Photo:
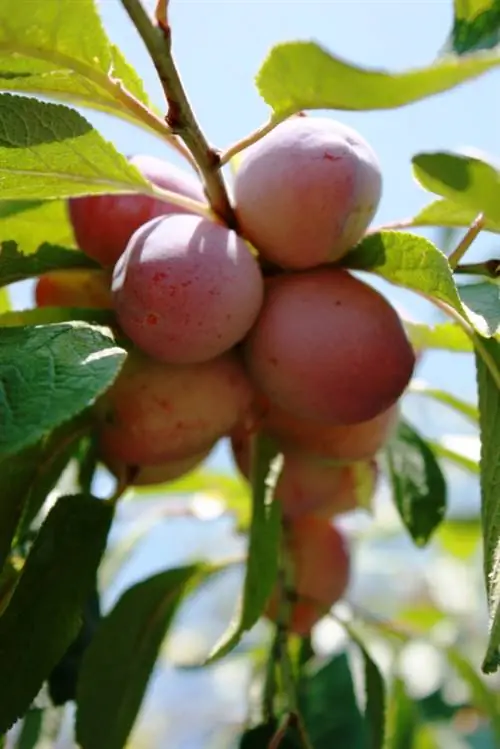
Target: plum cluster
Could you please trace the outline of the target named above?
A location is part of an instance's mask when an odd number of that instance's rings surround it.
[[[82,197],[69,201],[69,212],[79,247],[102,266],[102,270],[52,273],[40,278],[36,292],[37,304],[114,308],[119,328],[134,344],[119,378],[95,407],[101,460],[115,473],[133,484],[159,483],[177,478],[201,462],[220,438],[230,436],[237,466],[249,478],[253,437],[258,431],[272,438],[283,455],[283,467],[274,493],[283,510],[285,541],[293,564],[296,595],[292,613],[291,630],[304,635],[345,590],[349,575],[349,555],[344,538],[330,519],[370,500],[377,480],[376,456],[397,420],[398,402],[412,375],[415,357],[396,311],[379,292],[338,263],[363,236],[379,205],[382,173],[374,151],[357,132],[337,122],[324,118],[293,117],[245,150],[234,181],[234,205],[238,231],[170,203],[139,195]],[[203,185],[194,177],[158,159],[138,155],[131,161],[153,184],[204,203]],[[267,614],[276,618],[277,594],[269,602]]]

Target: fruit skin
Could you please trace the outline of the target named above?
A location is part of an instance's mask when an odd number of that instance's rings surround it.
[[[133,350],[129,355],[116,381],[96,405],[95,415],[99,437],[100,456],[104,463],[111,465],[122,462],[130,466],[152,466],[187,458],[210,449],[216,440],[231,432],[246,414],[252,403],[252,390],[240,360],[231,352],[206,363],[181,366],[161,364]]]
[[[354,424],[372,419],[387,409],[398,400],[410,380],[415,365],[415,356],[397,312],[378,291],[339,267],[322,269],[278,276],[266,288],[266,297],[260,314],[245,343],[245,356],[249,372],[257,388],[273,403],[297,417],[335,424]]]
[[[111,277],[106,271],[81,269],[68,271],[64,270],[47,272],[38,278],[35,288],[35,302],[38,307],[54,306],[60,307],[112,309]]]
[[[113,266],[125,249],[132,234],[144,224],[156,217],[173,213],[187,213],[185,208],[141,194],[96,195],[73,198],[68,201],[69,214],[77,243],[81,250],[105,267]],[[159,187],[202,202],[206,202],[202,185],[195,177],[171,164],[155,157],[144,155],[138,155],[130,159],[130,163],[136,167],[144,177]]]
[[[381,169],[376,155],[364,138],[352,128],[327,118],[294,117],[278,125],[272,132],[244,151],[234,184],[236,214],[243,233],[259,250],[263,257],[284,268],[303,269],[338,260],[360,240],[376,212],[382,189]]]
[[[243,240],[224,226],[196,215],[174,215],[151,221],[135,233],[114,269],[112,287],[114,304],[120,325],[134,343],[151,356],[161,361],[181,364],[207,361],[228,350],[245,336],[257,318],[263,299],[263,279],[257,262]]]
[[[132,486],[146,486],[166,483],[180,478],[193,470],[206,459],[210,451],[210,449],[182,459],[172,461],[168,461],[159,465],[136,467],[136,470],[131,471],[127,481],[127,485]],[[122,463],[107,464],[108,469],[118,477],[122,476],[127,470],[127,466]]]
[[[332,525],[323,519],[310,516],[306,516],[292,521],[285,526],[285,547],[293,567],[293,579],[296,598],[291,607],[290,631],[302,636],[308,635],[312,628],[343,595],[349,583],[350,569],[350,561],[348,547],[341,533]],[[277,589],[271,597],[266,608],[266,615],[275,622],[277,618],[279,597]]]

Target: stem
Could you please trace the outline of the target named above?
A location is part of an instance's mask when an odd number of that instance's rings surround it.
[[[276,679],[276,664],[279,658],[279,651],[280,645],[277,631],[271,646],[266,666],[266,670],[264,686],[262,698],[262,713],[264,722],[268,722],[272,720],[274,716],[274,701],[277,686]]]
[[[276,731],[269,744],[267,749],[278,749],[280,745],[285,738],[288,730],[291,726],[293,721],[293,716],[289,712],[283,719],[280,725]]]
[[[455,274],[477,275],[492,278],[498,278],[500,275],[500,259],[491,259],[487,261],[476,263],[458,265],[454,270]]]
[[[267,122],[240,140],[228,147],[220,156],[219,163],[221,167],[225,165],[235,156],[240,152],[258,141],[274,129],[282,120],[282,118],[271,117]]]
[[[179,136],[190,151],[196,162],[204,180],[207,197],[215,212],[231,227],[235,226],[236,220],[227,194],[222,175],[219,169],[219,155],[207,142],[197,122],[185,92],[171,52],[171,29],[165,17],[158,19],[156,25],[148,15],[140,0],[120,0],[123,6],[144,42],[155,67],[164,90],[168,106],[168,112],[166,120],[171,132]],[[161,3],[157,14],[160,15]]]
[[[172,191],[163,189],[153,185],[149,185],[147,191],[146,189],[145,194],[150,195],[154,192],[154,196],[161,200],[177,205],[184,208],[190,212],[213,220],[214,216],[213,212],[210,207],[206,204]]]
[[[484,214],[480,212],[471,225],[462,239],[457,246],[448,257],[449,266],[454,270],[456,268],[460,261],[477,237],[482,229],[484,228],[485,222]]]

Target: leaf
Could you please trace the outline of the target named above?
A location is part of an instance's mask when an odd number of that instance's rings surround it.
[[[471,404],[449,393],[439,389],[434,388],[422,381],[418,380],[413,380],[410,385],[409,392],[414,395],[421,395],[434,400],[453,409],[470,421],[476,426],[479,416],[477,408]]]
[[[445,654],[449,662],[470,689],[473,705],[488,717],[490,726],[494,735],[496,744],[500,746],[500,700],[498,694],[495,690],[489,688],[468,659],[455,648],[449,647],[445,649]]]
[[[387,740],[386,739],[385,749],[415,749],[415,741],[417,728],[419,723],[419,719],[417,707],[408,695],[404,681],[400,678],[395,678],[393,682],[388,707]]]
[[[409,424],[400,419],[396,433],[387,445],[386,451],[395,502],[403,522],[416,544],[420,546],[424,546],[443,519],[446,507],[446,483],[438,463],[427,442],[421,438]]]
[[[40,326],[44,326],[56,323],[83,321],[89,323],[93,323],[102,326],[112,326],[116,323],[116,319],[112,310],[91,308],[87,309],[66,307],[39,307],[35,308],[17,311],[6,312],[0,315],[0,327]]]
[[[482,666],[484,673],[494,673],[500,667],[500,490],[500,392],[489,369],[480,354],[476,352],[476,364],[479,402],[481,449],[481,517],[483,537],[484,571],[489,613],[489,642]],[[482,340],[483,347],[496,366],[500,369],[500,342],[489,340]]]
[[[0,199],[11,200],[24,200],[58,198],[94,193],[139,192],[154,194],[154,190],[135,168],[77,112],[65,106],[42,102],[35,99],[0,93]]]
[[[455,464],[459,467],[474,474],[479,474],[480,470],[479,465],[476,461],[449,448],[441,442],[430,440],[426,440],[428,445],[436,457],[449,461]]]
[[[344,257],[343,264],[349,268],[374,272],[390,282],[412,290],[431,300],[438,300],[447,304],[465,317],[464,312],[447,258],[433,243],[423,237],[404,232],[382,231],[367,236],[350,252]]]
[[[370,110],[397,108],[453,88],[465,81],[475,78],[500,64],[500,55],[494,52],[472,54],[461,58],[452,56],[438,60],[429,66],[400,73],[392,73],[374,69],[368,70],[351,64],[331,54],[324,48],[313,42],[284,42],[272,48],[256,77],[256,84],[260,94],[279,120],[306,109]]]
[[[488,218],[496,223],[500,222],[500,172],[491,165],[478,158],[449,152],[418,153],[412,160],[414,175],[419,182],[424,188],[471,210],[478,214],[482,212]]]
[[[72,5],[63,3],[58,0],[45,0],[27,13],[23,5],[15,0],[2,0],[0,11],[0,89],[44,95],[111,112],[120,116],[133,117],[134,111],[125,107],[121,93],[125,87],[143,104],[148,105],[148,99],[140,79],[135,72],[126,62],[118,49],[111,45],[106,35],[93,0],[79,0],[77,14]]]
[[[349,747],[349,749],[367,749],[368,745],[365,721],[356,702],[353,681],[346,654],[342,653],[329,659],[326,664],[319,665],[312,661],[306,664],[298,686],[299,704],[314,749],[332,749],[332,747]]]
[[[466,228],[470,226],[477,216],[477,210],[454,202],[455,201],[444,199],[440,199],[431,203],[422,209],[411,221],[411,226],[435,226],[462,227]],[[485,221],[485,230],[496,233],[500,233],[500,222],[487,217]]]
[[[494,48],[500,41],[500,0],[455,0],[455,16],[451,36],[446,46],[446,50],[451,49],[457,53],[462,54],[476,50]]]
[[[473,345],[471,339],[459,325],[453,322],[449,322],[438,324],[434,326],[429,326],[425,324],[405,321],[404,325],[407,333],[413,346],[416,350],[429,349],[443,350],[455,353],[470,353],[473,349]]]
[[[478,547],[481,541],[481,528],[478,518],[474,516],[469,518],[467,517],[448,520],[441,525],[436,534],[436,538],[443,550],[458,559],[464,560],[468,560],[478,551]]]
[[[0,314],[3,314],[9,311],[11,307],[10,303],[10,299],[8,291],[6,288],[0,288]]]
[[[192,581],[198,570],[192,566],[163,572],[135,585],[126,591],[109,615],[104,619],[84,657],[77,687],[77,711],[76,728],[78,743],[85,749],[122,749],[133,726],[163,640],[188,584]]]
[[[462,301],[468,311],[468,317],[473,321],[476,328],[483,336],[491,337],[500,334],[500,285],[494,281],[483,281],[483,282],[464,285],[459,286],[459,293]]]
[[[54,428],[68,421],[83,410],[112,384],[125,360],[126,352],[115,345],[107,330],[91,326],[82,322],[74,322],[43,326],[0,328],[0,456],[12,455],[36,442]]]
[[[113,515],[112,504],[81,495],[61,498],[50,512],[35,541],[8,606],[0,619],[0,732],[7,730],[29,707],[50,671],[74,639],[78,631],[83,606],[92,589],[98,565],[104,550]]]
[[[96,264],[82,252],[45,243],[40,246],[36,252],[29,254],[24,254],[18,250],[16,242],[9,241],[0,243],[0,286],[4,286],[54,270],[89,268],[97,268]]]
[[[22,727],[16,744],[15,749],[36,749],[42,728],[43,710],[38,708],[30,709],[24,717]]]
[[[68,214],[66,201],[60,200],[38,201],[1,201],[0,202],[0,243],[9,241],[17,243],[19,251],[24,255],[33,253],[43,244],[55,245],[66,248],[76,248],[76,242]]]
[[[248,556],[243,595],[238,609],[229,627],[208,657],[207,663],[211,663],[229,653],[239,642],[243,634],[254,626],[263,613],[265,605],[273,590],[276,581],[278,569],[278,553],[281,534],[281,516],[279,503],[272,501],[273,490],[279,474],[275,464],[277,449],[268,438],[260,436],[255,441],[255,448],[252,460],[252,517],[249,538]]]

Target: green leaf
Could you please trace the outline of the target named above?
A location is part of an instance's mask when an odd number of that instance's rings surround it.
[[[446,483],[438,463],[428,443],[418,435],[414,429],[404,421],[400,420],[396,433],[387,445],[386,451],[395,502],[403,522],[416,544],[420,546],[424,546],[443,519],[446,507]]]
[[[76,242],[68,214],[66,201],[61,200],[39,201],[6,201],[0,201],[0,242],[4,243],[8,241],[16,242],[20,250],[24,255],[34,253],[43,244],[56,245],[60,247],[76,248]]]
[[[227,631],[211,652],[207,661],[209,663],[219,659],[231,651],[239,642],[244,633],[252,628],[261,616],[275,585],[278,569],[278,555],[281,533],[281,516],[279,503],[272,500],[273,491],[279,472],[275,464],[277,451],[275,445],[264,436],[255,440],[255,447],[252,462],[252,517],[249,538],[248,556],[243,595],[238,609]]]
[[[500,698],[497,691],[490,689],[467,658],[455,648],[445,648],[445,653],[449,662],[470,689],[473,705],[488,717],[490,726],[494,735],[496,744],[500,746]]]
[[[300,708],[314,749],[332,749],[332,747],[349,747],[349,749],[368,749],[367,733],[365,721],[356,702],[353,681],[346,653],[334,656],[325,664],[319,665],[313,661],[306,664],[298,687]]]
[[[404,681],[400,678],[395,678],[392,685],[388,708],[387,737],[385,745],[385,749],[416,749],[415,744],[416,733],[419,722],[419,719],[417,707],[408,695]]]
[[[99,309],[95,308],[47,307],[42,307],[16,311],[6,312],[0,315],[0,327],[40,326],[44,326],[57,323],[83,321],[88,323],[92,323],[103,326],[112,326],[116,323],[116,319],[112,310]]]
[[[426,440],[428,445],[436,457],[446,460],[453,463],[459,467],[474,474],[479,474],[480,470],[479,465],[476,461],[468,457],[449,448],[440,441]]]
[[[373,272],[391,282],[416,292],[431,300],[437,300],[446,303],[463,316],[465,315],[447,258],[433,243],[422,237],[405,232],[389,231],[382,231],[367,236],[350,252],[345,256],[343,263],[346,267]]]
[[[483,281],[483,282],[464,285],[459,286],[459,293],[462,301],[467,309],[469,318],[473,321],[476,328],[483,336],[490,337],[500,334],[500,285],[494,281]]]
[[[481,448],[481,516],[483,536],[484,571],[489,612],[489,641],[482,668],[485,673],[492,673],[500,667],[500,491],[500,392],[492,377],[490,369],[486,365],[481,355],[476,353],[476,363],[479,401]],[[482,340],[483,347],[498,369],[500,369],[500,342],[489,340]]]
[[[78,743],[85,749],[122,749],[133,726],[162,643],[186,588],[198,571],[196,567],[191,566],[163,572],[135,585],[127,590],[111,612],[102,622],[84,657],[77,687],[77,703],[78,707],[76,727]]]
[[[451,322],[443,323],[432,326],[421,323],[416,323],[405,321],[404,326],[412,344],[416,350],[432,349],[449,351],[455,353],[470,353],[473,349],[473,345],[470,338],[458,324]]]
[[[4,286],[54,270],[93,268],[99,267],[80,250],[69,249],[45,243],[41,245],[35,253],[25,254],[19,251],[16,242],[12,241],[0,242],[0,286]]]
[[[61,4],[60,0],[45,0],[26,13],[23,5],[15,0],[2,0],[0,11],[0,89],[44,95],[111,112],[119,116],[134,117],[134,110],[125,106],[122,91],[126,89],[144,104],[149,105],[141,80],[126,62],[118,49],[111,45],[106,35],[93,0],[79,0],[77,14],[71,4]]]
[[[465,561],[470,559],[477,552],[481,539],[481,530],[478,518],[474,517],[473,518],[453,519],[448,520],[441,525],[436,534],[436,539],[445,552],[457,558]]]
[[[11,307],[10,303],[10,299],[8,291],[6,288],[0,288],[0,314],[3,314],[9,311]]]
[[[425,382],[418,380],[413,380],[410,385],[409,390],[410,394],[425,396],[443,404],[453,409],[470,421],[475,425],[478,423],[479,414],[477,408],[471,404],[445,391],[431,387]]]
[[[36,539],[8,606],[0,619],[0,732],[7,730],[29,707],[49,673],[74,639],[78,631],[83,606],[93,587],[97,569],[104,550],[113,515],[113,507],[108,503],[85,496],[62,497],[50,512]]]
[[[444,199],[440,199],[431,203],[422,209],[411,221],[411,226],[430,226],[461,227],[468,228],[477,216],[477,210],[457,203],[451,200]],[[496,233],[500,233],[500,220],[494,220],[488,217],[485,220],[485,230]]]
[[[399,73],[391,73],[380,70],[368,70],[350,64],[313,42],[284,42],[272,48],[256,77],[256,84],[260,94],[279,119],[307,109],[372,110],[397,108],[453,88],[465,81],[476,77],[500,64],[500,55],[496,53],[479,53],[460,58],[453,56],[438,60],[430,66]]]
[[[0,198],[7,200],[24,200],[58,198],[94,193],[135,192],[154,194],[154,189],[128,161],[108,142],[77,112],[64,106],[42,102],[35,99],[0,93],[0,168],[2,175],[0,186]]]
[[[453,27],[450,39],[446,46],[446,50],[451,49],[457,53],[462,54],[476,50],[494,48],[500,41],[500,0],[454,0],[455,14]]]
[[[418,153],[412,160],[414,174],[416,178],[424,188],[447,199],[476,212],[476,215],[482,212],[488,218],[496,223],[500,222],[500,172],[491,165],[478,158],[449,152]]]
[[[83,410],[110,386],[118,374],[127,353],[115,345],[107,330],[91,326],[82,322],[74,322],[43,326],[0,328],[0,421],[2,428],[0,435],[0,456],[11,455],[36,442],[54,428],[68,421]]]
[[[42,727],[43,709],[34,708],[29,710],[24,718],[20,734],[16,743],[15,749],[35,749],[39,740]]]

